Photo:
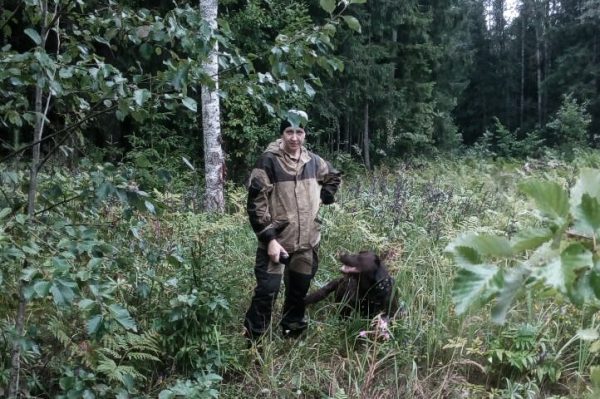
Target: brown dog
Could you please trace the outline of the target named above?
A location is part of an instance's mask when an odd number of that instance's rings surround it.
[[[363,251],[354,255],[341,255],[339,259],[343,265],[340,270],[345,275],[330,282],[305,298],[305,304],[313,304],[327,297],[331,292],[335,291],[335,301],[344,305],[340,313],[344,316],[349,316],[352,310],[358,310],[364,317],[372,317],[381,313],[385,316],[393,316],[397,308],[397,299],[393,296],[394,281],[380,258],[374,253],[370,251]]]

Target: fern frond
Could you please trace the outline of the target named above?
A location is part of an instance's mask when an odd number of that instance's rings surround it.
[[[64,332],[67,330],[67,326],[64,325],[62,321],[53,316],[51,317],[47,327],[52,336],[60,342],[64,349],[70,348],[72,344],[72,339]]]
[[[137,351],[152,352],[157,354],[161,352],[160,343],[159,344],[158,334],[154,331],[148,331],[141,334],[128,333],[127,338],[128,344],[131,349]]]
[[[98,373],[105,375],[110,381],[117,381],[123,384],[127,383],[125,378],[127,375],[136,380],[146,380],[146,377],[138,371],[134,367],[125,365],[118,365],[111,359],[103,357],[103,358],[98,364],[96,369]]]
[[[151,361],[160,362],[159,358],[151,354],[142,352],[131,352],[127,354],[127,358],[131,359],[132,360]]]
[[[103,348],[99,351],[111,358],[116,359],[118,359],[122,356],[118,352],[109,348]]]

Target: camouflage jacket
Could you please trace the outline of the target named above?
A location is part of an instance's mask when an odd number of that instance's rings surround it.
[[[299,160],[292,159],[281,147],[281,138],[269,145],[256,164],[250,175],[248,190],[247,210],[252,227],[261,245],[266,246],[274,237],[289,253],[314,247],[320,242],[320,224],[317,218],[320,203],[329,204],[334,203],[334,196],[341,182],[341,173],[333,168],[331,164],[302,147]]]

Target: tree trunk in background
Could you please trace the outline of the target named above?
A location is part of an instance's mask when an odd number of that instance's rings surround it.
[[[369,136],[369,106],[367,101],[364,107],[364,121],[363,142],[363,146],[364,160],[366,168],[370,170],[370,164],[369,141],[370,143]]]
[[[335,121],[336,129],[336,153],[339,154],[340,152],[340,147],[341,133],[340,129],[341,130],[339,118],[336,117]]]
[[[345,114],[344,138],[344,145],[343,147],[345,152],[348,153],[350,150],[350,113],[348,110]]]
[[[203,68],[213,81],[213,85],[203,85],[201,89],[202,115],[202,123],[204,139],[205,185],[204,210],[211,212],[224,212],[224,156],[221,144],[220,113],[218,90],[218,44],[215,39],[212,51],[209,56],[203,63]],[[218,0],[199,0],[202,19],[207,22],[213,31],[217,29],[217,20]]]
[[[44,111],[43,96],[43,86],[38,84],[35,89],[35,96],[34,103],[36,119],[33,135],[33,142],[36,143],[32,148],[32,158],[30,166],[30,177],[28,191],[27,213],[29,218],[29,223],[32,223],[35,216],[35,207],[37,192],[37,178],[41,155],[41,140],[43,136],[45,118],[48,110],[48,106]],[[10,399],[19,397],[21,341],[23,337],[27,303],[24,292],[25,288],[25,284],[23,280],[19,280],[19,299],[15,321],[15,337],[12,344],[11,353],[11,362],[10,377],[7,396]],[[48,16],[47,1],[41,1],[39,5],[41,9],[41,24],[40,35],[41,39],[40,48],[45,48],[48,29]],[[42,81],[43,74],[40,72],[38,81]],[[23,268],[28,267],[27,262],[24,262]]]
[[[595,33],[594,31],[594,65],[598,65],[600,62],[600,58],[599,60],[598,54],[600,51],[600,40],[598,40],[600,37],[600,33],[599,35],[597,29]],[[597,73],[594,77],[594,82],[596,85],[596,94],[600,94],[600,79]]]
[[[543,28],[542,34],[543,46],[543,68],[544,79],[545,81],[549,75],[550,77],[550,58],[548,40],[548,35],[550,19],[550,5],[548,0],[545,0],[543,5],[544,9]],[[547,119],[548,109],[547,111],[548,103],[548,98],[547,100],[548,91],[546,87],[543,91],[542,104],[542,120],[544,124]]]
[[[542,24],[543,24],[540,11],[539,10],[539,5],[535,4],[534,16],[535,20],[535,41],[536,51],[536,78],[537,100],[537,117],[538,127],[542,127],[542,100],[543,96],[542,89],[542,56],[541,51],[542,29]]]
[[[538,126],[541,127],[542,125],[542,73],[541,52],[541,48],[540,37],[538,33],[538,27],[536,27],[536,76],[537,98],[537,110]]]
[[[520,107],[519,111],[520,125],[521,133],[524,129],[524,110],[525,88],[525,39],[526,27],[525,8],[524,4],[521,13],[521,36],[520,40],[521,44],[520,59],[521,65],[520,88]]]

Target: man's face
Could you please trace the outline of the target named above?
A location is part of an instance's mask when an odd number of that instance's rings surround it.
[[[289,153],[294,153],[300,149],[304,142],[305,138],[305,132],[303,128],[297,127],[287,127],[282,134],[282,139],[285,151]]]

